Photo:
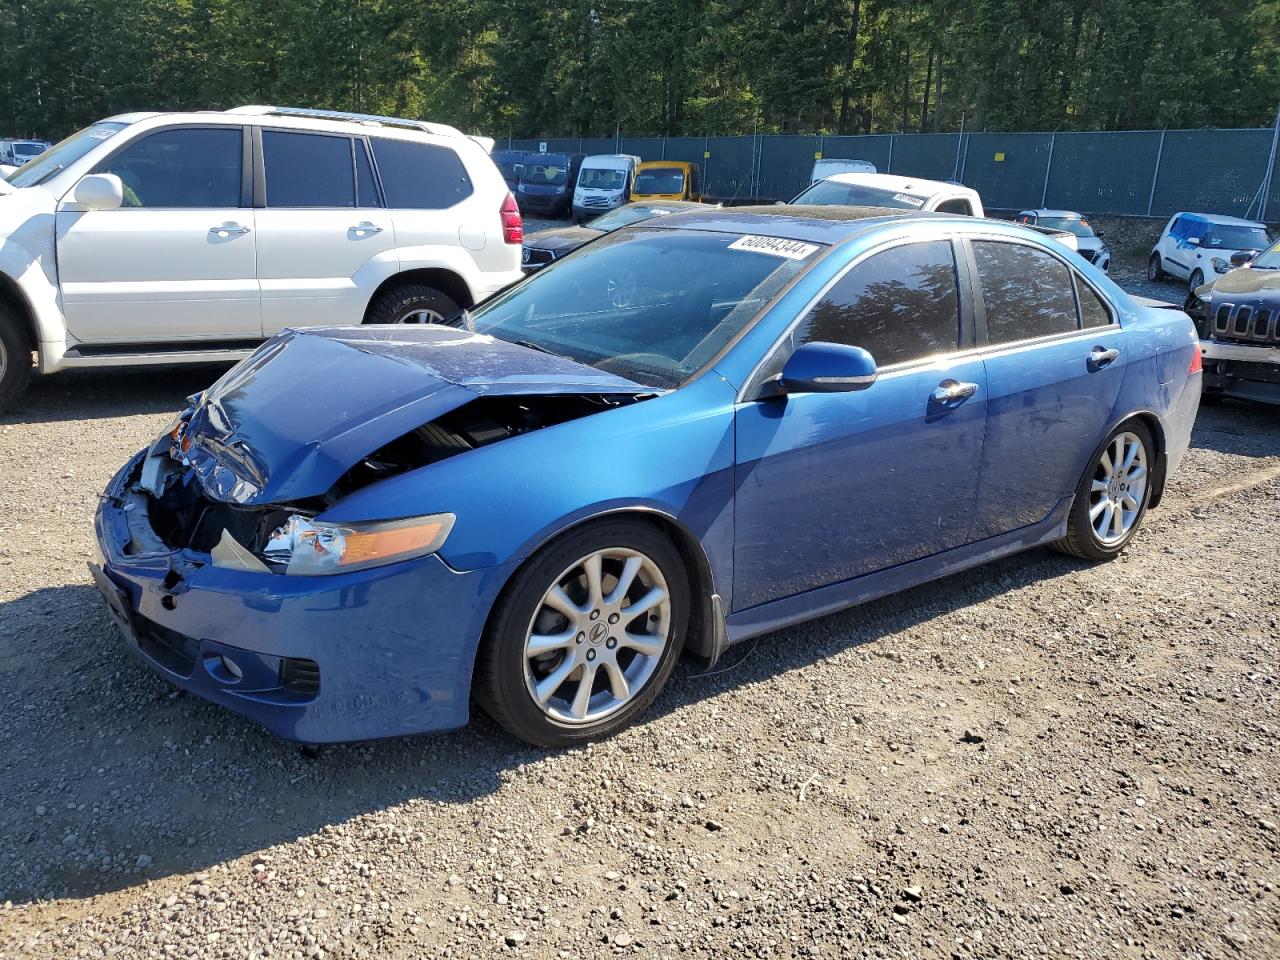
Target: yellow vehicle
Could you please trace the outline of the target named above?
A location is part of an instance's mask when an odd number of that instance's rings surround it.
[[[631,201],[677,200],[702,202],[699,166],[695,163],[663,160],[642,162],[636,168],[630,196]]]

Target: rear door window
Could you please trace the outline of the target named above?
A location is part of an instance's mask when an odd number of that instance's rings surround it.
[[[372,138],[373,149],[388,207],[403,209],[445,209],[459,203],[473,193],[473,185],[461,160],[453,150],[438,145],[380,138]]]
[[[1074,331],[1079,328],[1072,277],[1067,266],[1046,252],[1023,244],[974,240],[972,247],[984,302],[988,343],[995,345]]]
[[[876,254],[849,270],[816,305],[802,325],[800,343],[814,341],[831,342],[861,347],[870,352],[879,366],[910,362],[958,350],[960,342],[960,315],[953,247],[947,240],[907,244]]]
[[[347,137],[267,130],[262,133],[267,206],[277,208],[350,208],[356,205],[355,183],[351,139]]]
[[[1076,283],[1079,299],[1082,324],[1084,328],[1096,328],[1110,325],[1113,321],[1110,310],[1103,300],[1088,284],[1077,278]]]

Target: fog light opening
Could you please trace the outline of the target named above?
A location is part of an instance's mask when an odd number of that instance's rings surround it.
[[[239,682],[243,677],[242,668],[231,658],[225,655],[213,654],[205,657],[204,662],[206,670],[215,680],[225,684],[233,684]]]

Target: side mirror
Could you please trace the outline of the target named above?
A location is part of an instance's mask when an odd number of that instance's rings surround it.
[[[1188,237],[1185,242],[1188,247],[1199,247],[1201,244],[1201,239],[1198,237]]]
[[[1095,231],[1095,235],[1099,240],[1103,239],[1106,235],[1104,231]]]
[[[793,352],[785,365],[778,381],[778,387],[782,393],[832,393],[858,391],[871,386],[878,378],[876,362],[870,353],[863,348],[827,342],[812,342],[801,345]]]
[[[75,186],[72,197],[73,201],[85,210],[92,211],[101,211],[117,209],[123,205],[123,186],[119,176],[112,174],[91,174],[82,178]]]
[[[1253,251],[1239,251],[1232,254],[1229,260],[1231,266],[1236,268],[1245,266],[1251,263],[1255,258],[1257,254]]]

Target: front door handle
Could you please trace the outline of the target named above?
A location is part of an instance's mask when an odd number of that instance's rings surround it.
[[[209,228],[209,234],[220,239],[225,239],[234,235],[243,235],[250,232],[250,227],[234,222],[227,222],[220,225]]]
[[[946,403],[960,401],[976,394],[979,388],[978,383],[957,381],[953,379],[947,379],[940,383],[931,396],[932,400],[938,403]]]
[[[367,221],[349,228],[349,234],[358,239],[377,234],[382,232],[384,228]]]
[[[1114,348],[1106,349],[1100,347],[1096,347],[1091,351],[1089,359],[1091,366],[1096,369],[1106,366],[1119,357],[1120,351]]]

